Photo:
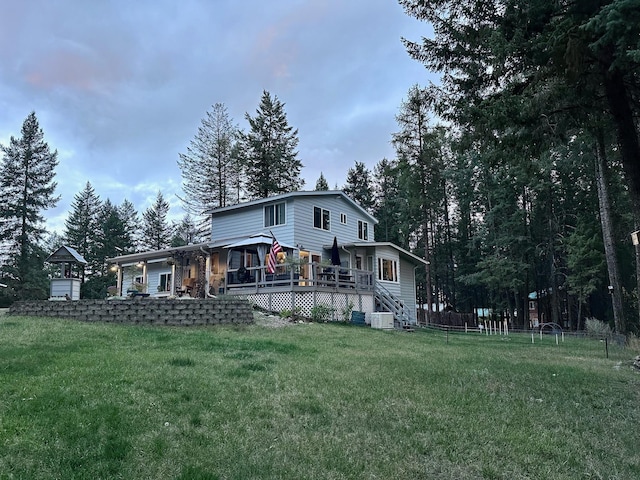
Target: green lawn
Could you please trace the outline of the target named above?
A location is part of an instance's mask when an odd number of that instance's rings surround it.
[[[0,479],[344,479],[640,479],[640,373],[630,367],[636,352],[610,346],[608,359],[602,342],[569,338],[558,346],[550,336],[532,342],[529,335],[492,336],[453,334],[426,332],[388,332],[334,324],[305,324],[281,328],[251,327],[180,328],[77,323],[72,321],[0,316]]]

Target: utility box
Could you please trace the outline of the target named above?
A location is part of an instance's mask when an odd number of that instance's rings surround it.
[[[371,320],[371,327],[378,329],[394,329],[394,318],[393,313],[387,312],[374,312],[370,314]]]

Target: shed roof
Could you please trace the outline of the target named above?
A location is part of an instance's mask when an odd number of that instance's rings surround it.
[[[64,245],[60,247],[45,260],[50,263],[75,263],[85,265],[88,263],[79,252],[78,252],[72,247]]]

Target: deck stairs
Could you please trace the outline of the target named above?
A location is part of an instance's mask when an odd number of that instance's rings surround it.
[[[387,311],[393,313],[394,317],[394,324],[399,328],[407,328],[415,323],[415,322],[411,320],[415,318],[411,313],[410,309],[406,307],[403,301],[394,295],[379,283],[375,283],[374,296],[376,303],[383,311]]]

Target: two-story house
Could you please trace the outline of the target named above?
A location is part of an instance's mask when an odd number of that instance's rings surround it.
[[[274,311],[297,310],[308,316],[313,308],[322,305],[331,310],[335,319],[350,309],[366,312],[391,311],[399,324],[415,323],[416,299],[415,270],[425,264],[424,260],[389,242],[374,242],[374,233],[377,220],[341,191],[298,191],[211,210],[211,236],[208,242],[161,250],[121,256],[109,260],[118,271],[118,291],[122,294],[135,287],[142,287],[153,297],[189,295],[200,297],[221,295],[243,295],[262,307]],[[275,237],[280,247],[274,272],[269,271],[267,260]]]

